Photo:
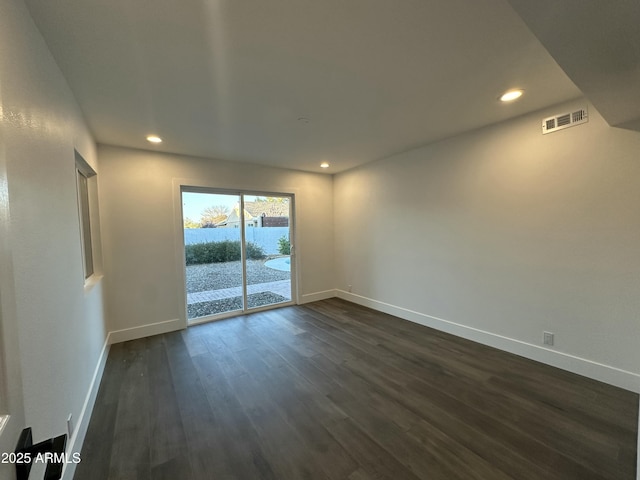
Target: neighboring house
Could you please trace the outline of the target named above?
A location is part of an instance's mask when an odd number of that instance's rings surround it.
[[[289,202],[253,201],[255,202],[245,202],[244,208],[245,225],[247,228],[256,227],[285,227],[289,226]],[[216,227],[238,228],[240,223],[239,204],[236,204],[229,215],[224,219],[218,223],[216,223]]]
[[[202,228],[214,228],[218,227],[221,223],[226,221],[228,217],[224,214],[220,215],[218,215],[205,222],[202,226]]]
[[[239,228],[240,223],[239,204],[236,204],[233,208],[230,214],[224,219],[218,223],[216,223],[216,227],[225,228]],[[245,207],[244,213],[245,223],[246,227],[254,227],[254,218]]]
[[[254,218],[254,227],[285,227],[289,226],[290,204],[287,202],[253,201],[255,202],[245,202],[245,211],[248,211]]]
[[[252,202],[245,202],[245,210],[249,212],[252,216],[257,217],[261,216],[266,217],[289,217],[289,202],[254,201]]]

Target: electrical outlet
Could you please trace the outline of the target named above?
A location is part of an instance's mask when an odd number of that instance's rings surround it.
[[[352,285],[348,285],[348,292],[352,292]]]
[[[73,432],[73,415],[70,413],[67,419],[67,425],[68,439],[71,439]]]
[[[553,346],[554,344],[554,334],[550,332],[545,332],[547,331],[543,332],[543,344],[546,345]]]

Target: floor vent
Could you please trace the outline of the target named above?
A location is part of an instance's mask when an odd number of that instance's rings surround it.
[[[551,133],[555,131],[571,127],[580,124],[588,122],[588,115],[586,107],[579,110],[561,114],[546,118],[542,120],[542,133],[545,134]]]

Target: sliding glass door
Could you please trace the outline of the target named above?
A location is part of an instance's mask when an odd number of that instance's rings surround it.
[[[237,223],[230,220],[236,213],[240,200],[240,195],[184,191],[182,195],[185,248],[187,307],[187,320],[244,310],[242,251],[241,244],[242,235]],[[227,222],[223,228],[221,222]]]
[[[289,195],[234,193],[183,187],[182,192],[182,206],[184,231],[187,315],[189,323],[197,323],[215,318],[292,302],[292,285],[291,236],[293,198]]]
[[[291,199],[287,196],[266,196],[244,195],[244,201],[246,224],[245,236],[247,249],[247,264],[246,275],[248,295],[247,300],[248,308],[253,308],[281,303],[290,302],[292,297],[291,293],[290,220]],[[258,252],[258,256],[251,257],[254,251]]]

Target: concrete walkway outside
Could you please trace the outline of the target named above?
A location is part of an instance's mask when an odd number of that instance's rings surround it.
[[[236,287],[191,293],[187,293],[187,305],[198,303],[219,300],[229,298],[242,296],[242,287]],[[269,282],[251,285],[247,285],[247,293],[250,294],[266,292],[270,292],[281,296],[291,301],[291,284],[290,280],[283,280],[281,281]]]

